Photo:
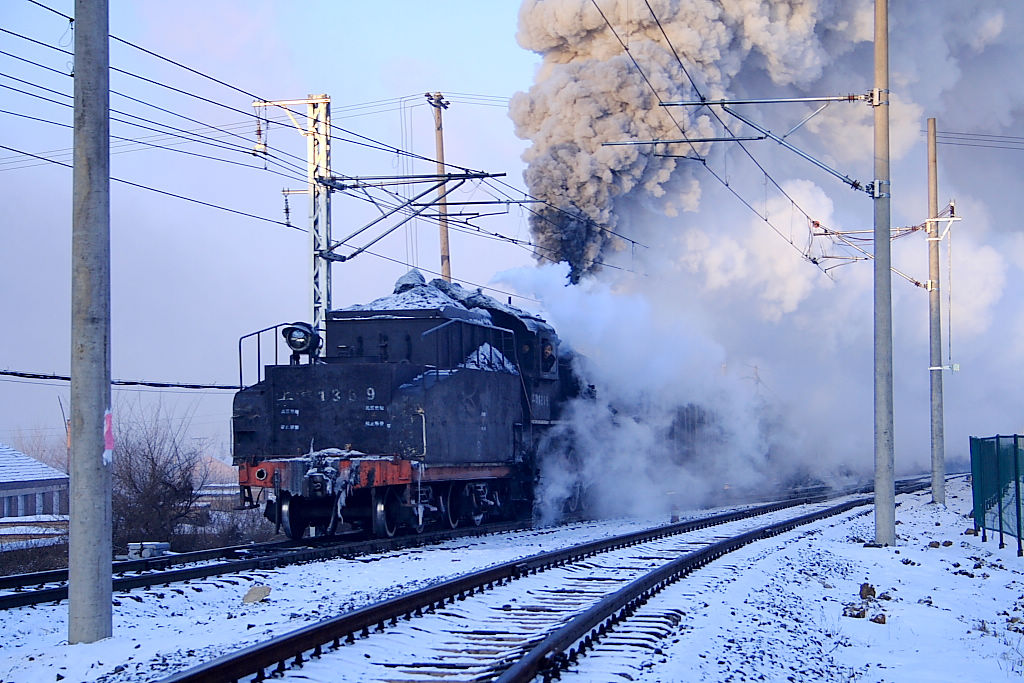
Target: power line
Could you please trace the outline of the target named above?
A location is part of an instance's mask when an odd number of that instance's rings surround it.
[[[73,23],[74,19],[70,16],[62,13],[57,10],[47,6],[36,0],[27,0],[32,4],[36,5],[41,8],[53,13],[66,19]]]
[[[331,137],[337,141],[361,146],[431,163],[438,163],[436,160],[426,156],[413,153],[344,128],[336,127],[337,130],[358,139],[350,140],[335,136]],[[223,104],[153,80],[112,66],[111,69],[153,84],[235,111],[259,119],[258,115]],[[1,31],[65,54],[73,57],[73,53],[0,27]],[[634,240],[598,225],[588,218],[584,216],[585,221],[600,230],[614,234],[632,243],[637,244]],[[212,77],[206,76],[212,80],[222,83],[227,87],[259,100],[264,99],[235,86],[230,85]],[[477,172],[473,169],[446,162],[446,167],[457,169],[464,172]],[[205,76],[193,69],[179,64],[173,60],[160,57],[169,62]],[[556,211],[569,215],[565,210],[545,202]],[[127,41],[121,41],[132,46],[138,47]],[[139,48],[149,53],[150,51]],[[288,111],[292,109],[284,108]]]
[[[125,180],[111,176],[111,180],[139,188],[213,208],[276,224],[307,233],[306,229],[279,221],[203,201]],[[461,279],[456,280],[471,286],[521,298],[539,303],[539,300]],[[71,165],[12,148],[1,144],[0,149],[3,149],[65,167],[71,169]],[[411,268],[417,268],[414,265],[367,249],[363,252],[381,259]],[[423,268],[418,269],[439,276],[442,274]]]
[[[111,65],[110,70],[148,83],[222,108],[254,118],[259,118],[257,114],[236,108],[185,90],[180,89]],[[6,33],[27,41],[62,53],[69,56],[73,57],[74,53],[1,27],[0,32]]]
[[[126,94],[117,90],[111,89],[112,94],[202,126],[243,140],[248,144],[250,139],[226,128],[204,122]],[[111,109],[113,112],[168,128],[168,129],[193,135],[200,139],[194,141],[211,140],[218,144],[221,140],[166,124],[115,109]],[[6,51],[0,50],[0,53],[42,69],[56,73],[70,78],[71,74],[62,71]],[[277,159],[274,155],[264,155],[265,158],[281,166],[288,166],[304,174],[305,169],[298,164]],[[66,93],[42,87],[30,82],[4,74],[8,78],[53,93],[70,98]],[[225,147],[219,144],[215,146],[251,155],[251,149],[237,145],[233,147]],[[267,149],[303,162],[302,158],[289,152],[273,147]],[[272,119],[264,119],[269,123],[273,122],[282,125],[280,121]],[[114,121],[123,122],[115,118]]]
[[[240,386],[217,384],[204,384],[169,382],[159,382],[139,380],[111,380],[111,385],[122,386],[133,386],[157,388],[224,390],[239,390]],[[26,379],[70,382],[71,376],[27,372],[23,371],[0,370],[0,376],[12,377]]]
[[[712,169],[703,157],[699,159],[706,170],[739,200],[806,259],[810,261],[820,268],[815,258],[811,257],[808,249],[802,250],[776,226],[768,219],[767,214],[761,215],[751,203],[741,196],[737,190],[724,178]],[[704,102],[705,98],[694,79],[685,66],[680,54],[672,42],[648,0],[644,0],[646,5],[678,64],[700,100]],[[812,220],[810,216],[781,186],[775,179],[754,156],[742,141],[737,141],[738,145],[764,176],[808,221]],[[714,109],[708,106],[708,109],[727,133],[735,138],[731,130]],[[690,142],[691,149],[696,151]],[[591,0],[596,5],[597,0]],[[655,95],[660,98],[655,90]]]
[[[337,141],[361,146],[435,164],[437,160],[426,156],[410,152],[341,127],[335,127],[338,131],[359,139],[353,140],[332,136]],[[255,94],[211,76],[111,34],[111,38],[208,79],[257,100],[264,100]],[[112,66],[111,69],[167,89],[183,94],[259,119],[258,115],[226,105]],[[73,57],[71,52],[5,29],[0,28],[4,32]],[[607,232],[636,245],[645,246],[626,236],[599,225],[583,214],[584,221],[599,230]],[[457,93],[462,96],[475,97],[488,100],[500,100],[498,96],[474,95],[466,93]],[[563,209],[545,201],[554,210],[578,220],[582,217],[573,215]],[[457,169],[463,172],[474,172],[476,170],[446,162],[445,167]],[[32,0],[37,5],[72,21],[70,17]],[[286,111],[294,111],[286,107]]]
[[[697,150],[693,142],[690,142],[684,128],[670,112],[666,112],[696,156],[694,160],[699,161],[706,170],[756,215],[805,258],[810,258],[805,251],[799,249],[795,243],[784,235],[782,231],[769,220],[766,215],[762,215],[723,178],[708,166],[706,159]],[[642,68],[634,57],[626,44],[615,30],[613,26],[595,0],[590,0],[645,82],[654,94],[658,101],[662,101],[660,96]],[[805,216],[809,217],[753,157],[747,150],[748,155],[761,170],[764,174]],[[653,10],[644,0],[667,42],[668,37]],[[694,89],[700,95],[699,91],[684,66],[683,70]],[[670,47],[677,60],[682,66],[682,61],[669,40]],[[728,132],[729,130],[722,120],[715,115]],[[742,148],[746,151],[742,143],[738,143]]]
[[[981,148],[1000,149],[1009,150],[1024,151],[1024,146],[1002,145],[959,142],[946,141],[942,140],[937,140],[936,143],[942,145]]]
[[[948,131],[941,131],[936,133],[938,137],[948,136],[952,136],[968,138],[993,138],[1007,140],[1014,140],[1024,142],[1024,136],[999,135],[995,134],[976,133]],[[927,131],[921,130],[920,132],[924,133]]]
[[[251,151],[235,146],[231,146],[208,136],[190,132],[170,125],[152,121],[146,118],[111,108],[109,111],[164,127],[170,130],[167,131],[113,116],[109,117],[111,121],[155,132],[164,135],[180,138],[188,142],[198,142],[229,151],[251,155]],[[68,108],[73,109],[73,103],[63,102],[4,84],[0,84],[0,88],[7,89]],[[0,72],[2,76],[72,100],[72,96],[62,92],[33,84],[27,81]],[[179,131],[195,136],[195,138],[178,134],[168,131]],[[296,176],[285,176],[294,179]],[[196,138],[206,138],[206,141]]]
[[[410,152],[344,128],[335,127],[343,133],[358,139],[352,140],[348,140],[337,136],[333,136],[339,141],[362,146],[377,150],[400,155],[415,159],[433,163],[437,163],[437,161],[428,157]],[[263,100],[257,95],[174,60],[154,52],[132,42],[111,34],[110,38],[174,65],[240,93],[257,100]],[[231,107],[223,104],[153,80],[125,70],[115,67],[111,67],[112,70],[179,93],[188,95],[209,103],[229,109],[259,119],[258,115]],[[301,229],[286,223],[256,216],[235,210],[207,203],[149,187],[135,184],[121,179],[113,178],[113,180],[124,183],[133,185],[186,200],[237,213],[284,225],[297,229]],[[509,98],[503,98],[498,96],[480,95],[468,93],[452,93],[455,95],[475,101],[474,103],[490,103],[507,102]],[[0,30],[20,38],[63,53],[73,57],[73,53],[62,49],[17,33],[9,30],[0,28]],[[587,217],[583,216],[585,221],[600,230],[607,232],[623,239],[635,245],[646,246],[639,243],[633,239],[597,224]],[[29,0],[38,6],[62,17],[73,23],[73,18],[49,7],[35,0]],[[399,101],[404,98],[399,98],[399,100],[385,100],[357,105],[352,105],[352,109],[366,108],[376,104],[391,103]],[[155,106],[133,97],[117,93],[122,96],[137,102],[151,106],[170,114],[178,116],[183,116],[174,112]],[[123,115],[132,117],[172,129],[175,128],[166,124],[155,122],[145,118],[123,112],[116,112]],[[473,172],[473,169],[448,163],[445,166],[467,172]],[[552,209],[566,215],[572,215],[563,209],[547,202],[544,202]],[[143,128],[147,127],[127,121],[112,119],[124,124],[138,126]],[[67,164],[65,164],[33,155],[28,155],[33,157],[67,166]],[[499,235],[498,238],[517,243],[517,241]],[[37,64],[37,66],[62,73],[49,67]],[[15,55],[11,55],[18,59],[23,59],[23,61],[30,61]],[[367,252],[379,257],[384,258],[380,255],[372,252]],[[202,124],[203,123],[192,119],[187,119],[191,121]],[[25,93],[37,97],[41,97],[32,93]],[[574,219],[579,220],[580,216],[573,216]],[[611,266],[611,264],[602,264],[617,268],[619,266]],[[252,167],[246,164],[238,164],[243,166]],[[170,134],[163,131],[156,131],[165,134]],[[539,248],[537,244],[532,246]],[[59,102],[53,101],[59,104],[64,104]],[[404,263],[402,264],[412,267]],[[288,111],[293,111],[287,108]]]
[[[937,144],[956,146],[1013,150],[1024,150],[1024,136],[1003,135],[982,133],[943,131],[945,132],[937,132]],[[926,133],[923,129],[919,132]]]
[[[493,185],[491,181],[496,182],[535,201],[541,202],[550,208],[571,218],[576,218],[572,214],[544,200],[540,200],[500,179],[486,179],[485,184],[496,192],[510,200],[515,201],[512,196],[503,190]],[[528,206],[520,204],[521,208],[528,212],[538,220],[545,222],[554,227],[559,227],[556,222],[542,213],[534,210]],[[602,227],[590,222],[592,226],[621,238],[635,246],[639,246],[643,248],[649,248],[646,245],[609,229]],[[635,271],[610,264],[600,260],[594,259],[589,264],[594,265],[607,266],[615,269],[631,272]],[[538,249],[544,249],[551,252],[557,251],[531,242],[530,244]],[[559,262],[545,255],[539,256],[553,263]]]
[[[227,212],[279,225],[299,231],[306,232],[303,228],[235,209],[226,207],[144,185],[119,178],[111,177],[112,181],[190,202]],[[69,164],[54,160],[3,145],[0,145],[0,149],[4,149],[13,152],[68,168],[74,168]]]
[[[120,154],[137,151],[144,148],[145,141],[156,140],[178,145],[187,144],[188,140],[184,140],[179,136],[160,134],[149,135],[137,138],[138,146],[135,141],[123,141],[112,143],[112,154]],[[0,156],[0,166],[7,166],[1,170],[12,170],[44,165],[40,162],[28,162],[20,155]],[[73,148],[61,148],[40,153],[40,155],[50,158],[66,157],[70,158],[73,154]],[[21,164],[16,166],[11,164]]]
[[[259,115],[227,105],[119,68],[111,66],[111,70],[178,93],[254,118],[260,119]],[[388,144],[343,128],[338,129],[345,133],[358,138],[366,142],[360,142],[338,138],[341,141],[408,156],[425,161],[437,163],[435,160],[400,149]],[[111,35],[110,37],[149,54],[246,95],[256,100],[265,101],[265,99],[236,86],[232,85],[168,58],[162,56],[116,36]],[[0,31],[72,57],[74,53],[4,28],[0,27]],[[445,165],[466,172],[473,172],[473,169],[450,164]],[[302,115],[287,107],[281,107],[295,114]]]
[[[114,135],[110,135],[111,139],[137,144],[187,155],[253,169],[270,172],[292,180],[296,179],[295,175],[290,175],[271,169],[266,169],[260,166],[240,162],[167,146],[138,139],[132,139]],[[63,123],[6,110],[0,109],[0,113],[45,123],[61,127],[73,129],[73,125]]]

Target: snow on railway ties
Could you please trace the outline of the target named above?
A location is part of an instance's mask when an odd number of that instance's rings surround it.
[[[313,645],[313,641],[299,641],[298,634],[282,636],[273,651],[284,652],[283,641],[294,642],[293,654],[273,661],[251,648],[244,653],[266,673],[271,669],[286,679],[328,680],[345,670],[347,680],[493,680],[504,676],[532,652],[569,626],[579,630],[580,615],[589,619],[597,606],[613,601],[612,616],[600,616],[591,628],[588,621],[578,636],[570,637],[565,648],[573,659],[581,650],[639,648],[654,651],[657,636],[681,617],[669,611],[638,621],[628,632],[617,626],[670,580],[661,576],[635,596],[621,597],[622,592],[646,581],[653,564],[661,565],[653,574],[677,562],[680,556],[697,557],[702,564],[728,551],[705,552],[722,538],[722,528],[689,528],[685,537],[648,532],[634,544],[612,542],[614,549],[596,555],[596,543],[575,548],[575,561],[568,551],[559,551],[543,562],[531,557],[519,562],[505,579],[493,567],[474,589],[461,588],[448,599],[432,593],[428,603],[414,610],[418,619],[396,618],[394,608],[377,618],[368,607],[360,620],[378,627],[359,627],[347,637],[325,621],[316,628],[325,633],[332,631],[337,647]],[[751,520],[733,518],[722,520],[733,535],[748,536],[747,542],[776,534],[764,530],[765,522],[812,520],[807,511],[819,512],[830,506],[818,504],[805,506],[798,515],[776,509]],[[202,666],[169,680],[201,680]],[[222,675],[230,669],[230,661],[220,661]],[[331,621],[342,624],[353,619],[347,615]],[[413,611],[410,606],[402,606],[400,615]],[[674,556],[675,562],[662,561]]]
[[[116,563],[113,584],[116,599],[135,589],[189,582],[221,576],[275,569],[286,565],[339,557],[349,557],[371,561],[379,559],[383,551],[400,550],[410,553],[416,552],[420,546],[466,536],[475,536],[527,528],[526,522],[511,522],[392,538],[350,541],[347,537],[326,537],[299,542],[290,541],[240,546]],[[0,584],[0,610],[61,601],[67,599],[66,569],[37,574],[7,577]]]

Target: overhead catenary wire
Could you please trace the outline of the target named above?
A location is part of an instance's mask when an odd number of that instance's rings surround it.
[[[861,260],[857,258],[831,256],[821,252],[818,256],[812,256],[810,250],[813,245],[814,231],[808,230],[808,245],[804,250],[800,250],[791,238],[787,239],[785,235],[768,219],[767,214],[762,215],[731,186],[725,179],[720,177],[705,161],[704,167],[737,198],[804,256],[808,260],[820,268],[827,274],[831,268],[822,268],[818,261],[822,259],[843,258],[850,260]],[[764,175],[766,182],[771,182],[780,193],[789,200],[792,206],[803,214],[809,225],[817,223],[774,178],[757,159],[742,141],[737,139],[737,143],[749,159]],[[648,0],[644,0],[649,11],[685,76],[702,102],[707,101],[695,80],[686,68],[682,58],[672,42]],[[874,258],[871,254],[852,244],[839,232],[827,233],[831,239],[836,240],[864,254],[869,258]],[[736,137],[715,110],[709,106],[708,109],[727,133]],[[896,273],[913,283],[918,284],[916,280],[894,269]]]
[[[993,134],[950,131],[937,131],[937,137],[946,137],[971,139],[986,138],[998,140],[1015,141],[1024,144],[1024,136]],[[926,133],[926,130],[921,130],[920,133]]]
[[[449,214],[448,221],[453,230],[463,233],[509,243],[527,249],[534,248],[552,253],[556,250],[529,241],[517,239],[497,232],[487,231],[471,223],[467,220],[459,220],[456,214]],[[350,191],[343,191],[342,193],[353,198],[374,203],[381,207],[391,209],[398,209],[399,213],[408,215],[412,210],[410,206],[399,209],[400,202],[390,203],[365,197]],[[626,268],[595,259],[594,264],[628,272],[635,272]],[[439,217],[432,215],[419,214],[417,218],[434,222],[439,222]],[[539,257],[552,263],[558,263],[558,261],[545,254],[540,254]],[[399,195],[393,192],[389,193],[398,200],[404,199]],[[354,248],[354,245],[345,242],[341,243]],[[419,267],[408,263],[402,263],[410,267]],[[510,203],[519,203],[514,199]],[[364,250],[366,254],[371,252]]]
[[[161,149],[205,159],[257,170],[270,172],[292,180],[305,180],[300,177],[283,173],[272,169],[265,169],[261,166],[254,165],[212,156],[138,139],[125,138],[120,136],[110,135],[111,139],[137,144],[153,148]],[[66,124],[6,110],[0,109],[0,113],[45,123],[66,128],[73,128],[73,124]]]
[[[184,133],[189,133],[189,131],[149,120],[139,116],[111,108],[109,111],[145,121],[170,129],[168,131],[113,116],[109,117],[111,121],[155,132],[161,134],[179,138],[187,142],[202,142],[213,147],[247,155],[252,155],[249,150],[227,144],[208,136],[193,133],[189,134],[206,140],[197,140],[186,135],[182,135],[169,131],[180,131]],[[23,94],[68,108],[73,108],[73,104],[56,100],[24,90],[0,83],[0,87]],[[0,72],[0,75],[70,99],[70,95],[59,91],[32,84]],[[294,177],[304,178],[302,175]]]
[[[705,169],[742,203],[761,219],[786,242],[806,259],[820,267],[806,251],[802,250],[777,227],[768,219],[767,214],[763,215],[728,182],[709,166],[705,157],[698,152],[693,142],[689,141],[684,128],[670,112],[666,112],[673,123],[680,131],[695,156],[694,160],[700,162]],[[627,45],[618,34],[609,20],[595,0],[590,0],[645,82],[660,102],[661,98],[656,89],[650,81],[642,68],[633,56]],[[772,178],[772,182],[806,217],[807,215],[796,203]],[[667,35],[653,11],[648,4],[653,16],[663,35],[668,40]],[[684,66],[684,72],[696,91],[697,87]],[[678,61],[683,64],[673,45],[669,44]],[[755,161],[766,177],[770,178],[769,173]],[[728,130],[724,123],[719,119],[720,123]]]
[[[178,93],[233,111],[258,119],[259,115],[162,83],[120,68],[111,66],[111,70]],[[111,34],[113,39],[222,85],[256,100],[263,101],[267,100],[255,94],[194,69]],[[341,132],[360,138],[361,142],[339,138],[340,141],[357,144],[385,151],[403,154],[425,161],[438,162],[427,157],[402,150],[364,135],[342,128],[338,128]],[[0,27],[0,32],[4,32],[30,42],[73,56],[72,52]],[[466,172],[474,171],[471,169],[451,164],[445,165]],[[287,107],[281,107],[295,114],[299,113]]]
[[[305,232],[306,230],[300,227],[291,225],[281,221],[238,210],[178,194],[115,177],[110,177],[112,181],[201,205],[227,212],[279,225],[296,230]],[[72,165],[13,148],[1,144],[0,148],[71,169]]]
[[[485,179],[485,184],[509,200],[515,201],[512,196],[500,188],[495,187],[495,182],[529,199],[543,203],[549,208],[573,218],[574,216],[568,212],[547,201],[538,199],[526,192],[500,179]],[[535,210],[524,204],[520,204],[523,210],[536,218],[553,226],[557,227],[557,223],[549,217]],[[648,249],[647,245],[606,228],[609,233],[621,238],[634,246],[638,246]],[[587,265],[599,265],[629,272],[635,272],[630,269],[625,268],[594,259]],[[552,252],[556,250],[542,247],[530,241],[531,246]],[[553,263],[559,262],[545,255],[540,256]]]
[[[332,135],[332,139],[345,143],[352,144],[400,155],[413,159],[436,164],[437,160],[405,150],[344,128],[335,126],[334,130],[357,139],[347,139],[337,135]],[[264,99],[255,94],[192,68],[112,34],[110,38],[141,51],[252,98],[263,101]],[[111,70],[178,93],[254,118],[260,118],[257,114],[236,108],[154,80],[117,67],[111,66]],[[585,215],[573,215],[564,209],[544,201],[551,209],[572,217],[577,220],[581,219],[601,231],[607,232],[623,239],[636,246],[646,246],[626,236],[598,224]],[[0,27],[1,31],[22,39],[73,57],[72,52]],[[446,162],[445,166],[465,172],[474,172],[474,169]],[[74,19],[40,3],[34,3],[71,21]],[[501,99],[496,96],[475,96],[486,99]],[[288,108],[284,108],[293,113],[299,113]],[[470,96],[465,93],[459,93],[463,96]]]
[[[308,232],[305,228],[288,224],[284,222],[267,218],[246,212],[203,201],[114,177],[111,177],[112,181],[147,190],[182,200],[272,223],[303,232]],[[526,300],[538,302],[537,300],[514,293],[465,280],[454,278],[458,281],[479,288],[521,298]],[[49,159],[4,145],[0,145],[0,149],[4,149],[19,154],[38,159],[67,168],[72,168],[69,164]],[[399,264],[409,268],[416,268],[412,264],[366,249],[363,251],[378,258]],[[424,268],[418,269],[440,276],[440,274]]]
[[[111,34],[110,38],[157,58],[259,101],[266,101],[266,99],[244,89],[214,77],[117,36]],[[112,70],[179,93],[191,96],[209,103],[258,118],[256,114],[237,109],[228,105],[191,93],[173,87],[116,67],[111,67]],[[343,128],[338,129],[344,133],[360,138],[365,146],[379,145],[378,149],[407,155],[420,160],[437,163],[437,161],[424,156],[402,150],[365,136]],[[73,53],[9,30],[0,28],[4,32],[51,49],[73,56]],[[33,3],[73,22],[72,18],[33,0]],[[445,165],[466,172],[471,172],[475,169],[449,164]],[[283,107],[293,113],[299,113],[287,107]],[[355,141],[341,139],[341,141],[351,143]]]
[[[115,89],[110,89],[112,94],[205,127],[245,141],[246,147],[237,144],[231,149],[246,154],[251,154],[250,139],[234,131],[227,130],[227,126],[219,126],[201,121],[121,92]],[[298,162],[304,163],[304,159],[292,153],[269,146],[268,150],[280,155],[294,158],[295,162],[288,162],[269,153],[261,156],[280,166],[288,166],[300,173],[304,173],[306,168]],[[211,141],[222,144],[222,140],[183,129],[115,109],[110,111],[170,129],[171,130],[192,135],[199,138],[196,142]],[[16,59],[42,69],[70,78],[71,75],[62,71],[6,51],[0,50],[0,54]],[[11,76],[4,74],[7,78],[56,94],[71,98],[69,94],[48,88]],[[282,123],[274,118],[269,120],[275,123]]]
[[[354,144],[426,162],[437,163],[437,161],[426,156],[410,152],[341,127],[333,127],[337,130],[356,139],[349,139],[343,138],[338,135],[332,135],[332,139],[345,143]],[[115,67],[110,67],[112,69],[182,94],[186,94],[250,116],[257,115],[234,108],[172,87]],[[598,229],[607,232],[623,239],[635,245],[646,246],[622,234],[595,223],[586,216],[572,216],[577,220],[581,218]],[[6,29],[0,28],[0,30],[51,49],[73,56],[71,52],[53,46]],[[212,77],[207,77],[232,89],[257,99],[261,99],[257,95],[223,82]],[[446,162],[446,167],[457,169],[464,172],[474,172],[474,169]],[[553,210],[567,215],[571,215],[566,210],[546,202]],[[186,67],[168,58],[162,58],[167,61],[193,72],[200,73],[190,67]],[[135,45],[127,41],[121,41],[134,47]],[[150,51],[140,48],[149,54],[155,54]]]
[[[700,160],[703,166],[714,178],[743,204],[762,220],[805,258],[820,268],[820,266],[810,254],[808,249],[800,249],[793,240],[785,235],[782,230],[769,220],[767,212],[763,215],[724,178],[708,165],[707,160],[702,157]],[[678,50],[672,42],[655,11],[648,1],[644,0],[645,4],[674,57],[701,102],[706,99],[692,76],[687,69]],[[770,182],[808,221],[812,220],[811,216],[789,195],[740,140],[736,142],[746,155],[764,175],[766,182]],[[715,111],[709,107],[712,114],[727,133],[735,137],[729,127]],[[660,102],[660,96],[654,91]],[[695,149],[691,143],[691,149]]]
[[[116,182],[151,191],[175,198],[257,219],[290,227],[301,231],[301,228],[246,212],[199,200],[120,178],[115,177],[110,179]],[[255,99],[260,99],[258,96],[228,83],[156,53],[131,42],[112,35],[111,38],[198,75],[235,90]],[[353,142],[382,150],[405,155],[409,157],[429,161],[429,157],[412,154],[355,132],[341,128],[339,131],[356,139],[346,141]],[[111,70],[120,73],[133,77],[148,83],[216,105],[251,115],[218,102],[199,96],[195,94],[116,67],[111,67]],[[17,155],[70,168],[71,165],[11,147],[0,145],[0,149],[5,149]],[[42,42],[7,29],[0,29],[5,33],[60,52],[69,56],[74,56],[71,52]],[[65,124],[38,117],[34,117],[16,112],[4,110],[6,114],[25,118],[60,126],[67,126]],[[127,142],[165,149],[171,148],[148,141],[112,136],[115,139]],[[163,135],[170,134],[165,130],[152,128],[128,121],[120,120],[116,118],[112,118],[115,122],[138,126]],[[174,129],[174,127],[131,114],[114,110],[116,113],[152,123],[157,126]],[[484,235],[493,239],[503,239],[522,246],[523,241],[512,239],[495,232]],[[56,11],[38,2],[32,0],[33,4],[53,12],[73,23],[73,18]],[[58,104],[70,105],[25,91],[12,88],[12,89],[30,96],[37,97]],[[213,129],[230,134],[235,134],[231,131],[226,131],[193,119],[187,119]],[[195,156],[220,161],[229,161],[215,157],[189,152],[185,152]],[[409,265],[374,252],[368,252],[383,259]],[[122,95],[127,98],[138,103],[149,106],[151,104],[127,95]],[[37,66],[68,76],[70,75],[55,69],[36,63]],[[472,97],[473,101],[491,102],[490,98],[482,97]],[[165,108],[155,107],[161,111],[174,115],[179,114]],[[506,294],[512,293],[486,286],[486,289]],[[4,53],[24,61],[32,61],[10,53]],[[466,231],[482,234],[484,233],[473,226],[473,230]],[[449,167],[469,170],[464,167],[448,164]],[[243,151],[237,149],[224,146],[224,149],[231,151]],[[175,136],[187,141],[194,141],[193,139],[180,136]],[[57,91],[46,89],[55,94],[68,96]],[[251,168],[259,168],[250,165],[233,162]],[[467,284],[475,286],[481,286],[467,281],[461,280]],[[173,151],[181,152],[185,150],[172,149]],[[179,132],[188,133],[190,131],[182,131],[178,128]],[[500,101],[500,97],[493,100]]]
[[[342,127],[334,127],[336,131],[355,139],[346,139],[339,135],[331,136],[338,141],[351,144],[355,144],[425,162],[438,163],[432,158],[410,152]],[[256,94],[200,71],[127,40],[111,34],[110,38],[159,59],[235,91],[257,100],[264,100]],[[256,114],[235,108],[174,87],[117,67],[111,67],[111,70],[178,93],[187,95],[212,104],[241,113],[250,117],[260,118]],[[171,196],[220,209],[251,216],[267,221],[278,223],[298,230],[302,229],[284,222],[259,217],[225,207],[145,186],[136,184],[139,187]],[[474,103],[508,103],[508,98],[490,95],[481,95],[469,93],[452,93],[458,97],[463,98]],[[495,233],[487,235],[476,226],[469,226],[466,232],[503,240],[521,246],[539,249],[539,246],[530,242],[526,242]],[[63,49],[32,38],[7,29],[0,28],[1,31],[22,39],[73,57],[73,53]],[[627,241],[635,246],[647,247],[633,239],[602,226],[598,225],[587,217],[572,215],[577,220],[582,219],[599,229],[607,232]],[[339,109],[356,111],[379,105],[396,102],[404,98],[385,100],[342,107]],[[73,23],[73,18],[34,0],[30,0],[36,5],[68,20]],[[475,170],[447,162],[446,167],[457,169],[464,172],[471,172]],[[566,210],[544,201],[552,210],[571,216]],[[143,120],[149,120],[130,114],[118,112],[124,115]],[[28,155],[44,161],[54,161],[35,155]],[[38,65],[65,75],[70,75],[43,65]],[[130,96],[124,96],[143,104],[149,104]],[[122,179],[113,179],[119,183],[133,184]],[[158,126],[170,127],[166,124],[149,121]],[[118,121],[129,125],[144,126],[125,121]],[[175,112],[160,108],[167,113],[176,114]],[[603,265],[617,268],[619,267],[597,262]],[[192,119],[188,119],[199,124],[203,123]],[[20,57],[12,55],[25,61],[30,61]],[[379,257],[381,256],[372,252],[367,252]],[[301,158],[291,154],[296,160]]]
[[[183,145],[189,143],[179,136],[160,134],[153,134],[116,141],[111,144],[111,154],[122,154],[146,149],[144,142],[162,142],[168,145]],[[0,170],[7,170],[44,165],[44,162],[27,161],[22,155],[13,154],[0,157]],[[73,154],[73,148],[69,147],[39,152],[40,156],[51,158],[71,158]]]

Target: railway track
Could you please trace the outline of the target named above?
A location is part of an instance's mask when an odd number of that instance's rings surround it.
[[[305,562],[343,557],[351,557],[431,544],[461,537],[525,529],[530,525],[526,522],[514,522],[430,532],[387,539],[370,539],[352,534],[295,541],[290,540],[248,544],[117,562],[113,563],[113,591],[123,591],[216,576],[254,569],[267,569]],[[45,603],[59,602],[67,598],[67,568],[17,575],[0,576],[0,610]],[[805,498],[824,497],[823,490],[806,493]]]
[[[250,570],[274,568],[311,561],[358,556],[438,543],[456,538],[511,531],[529,528],[530,522],[519,521],[492,524],[382,539],[353,538],[349,535],[299,541],[281,541],[222,548],[114,563],[113,591],[121,592],[139,588],[176,583]],[[44,603],[57,602],[68,598],[67,569],[0,577],[0,610]]]
[[[859,497],[840,504],[804,503],[809,509],[790,510],[800,502],[780,503],[671,525],[542,554],[481,570],[336,617],[233,653],[165,679],[165,683],[223,680],[262,680],[270,675],[297,676],[305,680],[335,680],[342,671],[346,680],[478,680],[523,681],[551,675],[589,649],[617,623],[634,612],[656,592],[690,572],[742,546],[870,502],[871,497]]]

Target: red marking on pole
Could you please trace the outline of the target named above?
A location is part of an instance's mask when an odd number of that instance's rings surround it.
[[[112,425],[112,413],[110,409],[107,409],[104,414],[104,445],[103,460],[104,464],[108,464],[112,461],[114,446],[114,437]]]

